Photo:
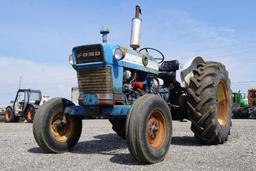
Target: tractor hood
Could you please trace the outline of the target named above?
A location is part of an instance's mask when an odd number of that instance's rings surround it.
[[[158,74],[159,66],[158,64],[152,57],[147,54],[139,52],[135,50],[125,48],[120,46],[116,44],[107,43],[103,43],[101,44],[86,45],[75,47],[73,48],[71,57],[70,58],[70,63],[76,70],[81,68],[92,68],[105,65],[111,65],[133,69],[150,73]],[[118,59],[114,58],[116,49],[122,50],[123,54],[122,58]]]

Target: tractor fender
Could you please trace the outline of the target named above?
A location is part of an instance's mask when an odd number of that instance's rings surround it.
[[[202,63],[206,63],[205,62],[202,57],[198,56],[199,57],[194,57],[188,60],[184,65],[183,69],[182,69],[180,74],[181,78],[181,80],[185,86],[186,87],[188,87],[189,83],[191,77],[193,77],[193,73],[192,71],[197,68],[198,64]]]
[[[7,106],[5,109],[6,111],[7,108],[11,108],[12,111],[13,109],[14,108],[10,105],[11,106]]]
[[[39,108],[39,105],[35,104],[28,104],[26,108],[26,110],[30,107],[28,106],[33,106],[35,110]]]
[[[39,104],[39,106],[43,105],[44,103],[51,99],[51,97],[47,96],[43,96]]]

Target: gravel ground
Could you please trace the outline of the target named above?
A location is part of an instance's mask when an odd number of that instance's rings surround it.
[[[227,143],[223,145],[211,146],[201,145],[197,140],[193,138],[193,134],[190,130],[190,122],[181,122],[174,121],[173,126],[173,135],[172,144],[168,153],[164,161],[160,163],[152,165],[139,165],[128,152],[126,141],[121,139],[112,131],[110,123],[106,120],[89,120],[83,122],[83,131],[79,142],[71,152],[60,154],[45,154],[37,145],[33,137],[32,130],[32,124],[26,123],[0,123],[0,170],[256,170],[256,120],[234,120],[231,135]]]

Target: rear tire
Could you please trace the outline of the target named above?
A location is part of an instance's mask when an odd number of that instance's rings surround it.
[[[44,105],[40,106],[36,113],[33,124],[33,131],[34,137],[37,143],[44,151],[49,152],[59,153],[67,151],[71,149],[78,141],[80,137],[82,129],[82,120],[79,118],[66,115],[65,114],[66,122],[65,124],[64,111],[65,107],[75,105],[71,102],[63,98],[55,98],[48,101]]]
[[[126,137],[129,151],[136,160],[141,163],[146,164],[150,164],[159,162],[163,160],[169,149],[171,143],[172,131],[172,122],[170,110],[166,102],[159,96],[150,94],[146,94],[135,101],[131,108],[127,118],[126,129]]]
[[[226,70],[224,65],[220,63],[214,62],[205,62],[207,63],[202,63],[197,66],[197,69],[193,70],[193,75],[190,80],[187,90],[189,97],[188,106],[191,112],[190,114],[190,118],[192,122],[191,129],[195,134],[197,138],[201,140],[204,144],[220,144],[224,143],[227,139],[230,131],[232,114],[231,105],[231,96],[230,81]]]
[[[126,139],[125,132],[126,118],[110,118],[109,120],[112,125],[113,132],[114,131],[115,131],[119,137],[124,138],[122,139]]]
[[[7,107],[5,113],[4,121],[7,122],[18,122],[19,121],[19,117],[14,115],[14,113],[11,107]]]
[[[32,123],[34,119],[35,113],[35,108],[31,105],[29,105],[26,111],[25,118],[27,121],[27,122]]]

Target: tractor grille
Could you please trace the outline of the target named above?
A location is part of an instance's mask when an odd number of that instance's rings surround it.
[[[91,45],[87,46],[84,46],[76,48],[76,53],[75,51],[76,57],[76,63],[78,64],[90,62],[96,62],[103,61],[103,57],[102,46],[100,45]]]
[[[78,70],[77,74],[78,78],[78,81],[79,91],[85,93],[92,93],[99,94],[112,93],[112,77],[111,68],[109,67],[103,67],[99,68],[89,69]]]

